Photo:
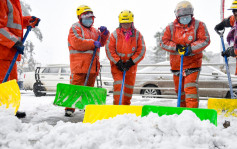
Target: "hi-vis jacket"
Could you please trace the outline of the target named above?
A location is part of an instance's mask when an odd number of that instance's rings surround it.
[[[185,56],[183,62],[183,69],[193,68],[197,68],[201,67],[203,54],[202,52],[210,43],[210,37],[207,29],[205,24],[203,22],[196,20],[193,17],[190,25],[183,25],[179,23],[177,19],[166,27],[163,33],[160,43],[161,48],[169,52],[170,52],[170,59],[171,69],[174,70],[179,70],[180,68],[180,56],[178,52],[176,50],[176,45],[180,44],[185,46],[190,45],[191,45],[192,52],[190,56]]]
[[[107,56],[110,61],[111,65],[112,73],[115,73],[121,70],[118,70],[115,64],[121,59],[123,62],[124,63],[130,59],[131,57],[135,65],[130,68],[128,74],[129,72],[133,73],[136,73],[137,68],[137,64],[143,59],[145,55],[146,49],[145,43],[143,37],[139,31],[135,29],[133,29],[133,34],[129,39],[128,41],[125,40],[125,36],[121,30],[120,28],[117,28],[111,35],[107,42],[106,47],[106,52]]]
[[[29,23],[29,21],[31,18],[31,16],[22,16],[22,12],[20,2],[19,0],[0,0],[0,48],[0,60],[12,60],[17,50],[11,49],[18,40],[22,40],[23,36],[23,29],[25,29]],[[20,59],[20,54],[17,59],[18,62]]]
[[[98,31],[93,27],[87,28],[80,24],[80,22],[76,22],[78,23],[73,24],[70,30],[68,37],[68,45],[70,56],[70,63],[71,73],[87,73],[90,63],[92,59],[94,48],[95,50],[94,41],[98,40],[99,35],[101,36],[100,41],[100,42],[103,47],[106,41],[109,36],[109,34],[105,36],[106,35],[100,35],[100,32]],[[94,73],[98,74],[100,67],[99,57],[100,53],[100,49],[98,47],[93,63],[90,73]]]

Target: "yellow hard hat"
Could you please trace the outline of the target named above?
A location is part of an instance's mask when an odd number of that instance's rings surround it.
[[[128,10],[126,10],[122,11],[119,15],[119,23],[132,23],[134,19],[134,16],[132,12]]]
[[[229,7],[231,8],[227,10],[232,10],[237,9],[237,0],[234,0],[232,3],[231,7]]]
[[[178,17],[186,15],[193,15],[193,9],[194,11],[192,4],[188,1],[182,1],[178,3],[176,7],[175,12],[176,17]]]
[[[79,15],[79,17],[82,13],[90,11],[91,12],[93,12],[91,8],[89,6],[85,5],[82,5],[78,7],[77,10],[77,15]]]

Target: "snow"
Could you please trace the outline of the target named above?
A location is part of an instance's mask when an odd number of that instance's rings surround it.
[[[43,149],[49,149],[103,149],[129,149],[133,148],[138,149],[153,149],[157,148],[172,149],[226,149],[237,149],[237,131],[237,118],[233,117],[228,117],[218,116],[218,126],[216,127],[208,121],[200,121],[192,111],[185,111],[179,115],[164,116],[160,117],[153,113],[146,117],[138,117],[132,114],[118,115],[117,117],[106,120],[97,121],[95,124],[83,123],[84,110],[77,110],[73,118],[64,117],[64,108],[55,106],[53,104],[54,96],[35,97],[31,91],[21,91],[21,97],[22,95],[20,110],[27,112],[27,117],[23,119],[18,119],[14,116],[10,115],[6,110],[0,110],[0,149]],[[143,104],[170,106],[176,106],[176,100],[159,98],[143,99],[139,97],[134,97],[132,103],[136,105],[145,105]],[[224,128],[222,124],[225,120],[229,120],[231,122],[230,127]],[[201,108],[206,108],[206,101],[200,101]],[[108,104],[112,104],[112,96],[108,96]]]

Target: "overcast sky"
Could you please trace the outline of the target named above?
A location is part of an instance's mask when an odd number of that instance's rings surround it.
[[[174,11],[176,4],[181,0],[24,0],[31,6],[32,10],[31,14],[38,17],[42,20],[39,25],[44,37],[43,42],[39,43],[33,35],[28,37],[34,40],[36,51],[35,50],[36,58],[39,62],[44,64],[55,63],[63,64],[65,63],[69,63],[69,54],[67,45],[67,41],[69,30],[72,24],[78,21],[77,19],[76,12],[77,7],[83,4],[88,5],[93,10],[95,17],[96,15],[94,26],[96,29],[100,26],[106,26],[112,33],[118,26],[118,16],[121,11],[126,9],[131,10],[134,14],[134,26],[143,34],[145,41],[148,50],[156,45],[156,41],[154,37],[155,33],[166,27],[170,22],[174,21],[175,17]],[[206,49],[206,51],[220,52],[220,39],[214,30],[215,25],[220,22],[220,4],[221,0],[190,0],[194,7],[194,17],[199,20],[204,22],[206,24],[211,37],[211,44]],[[231,16],[232,12],[228,10],[233,0],[226,0],[225,7],[225,17]],[[105,52],[103,47],[101,50],[101,58],[105,58]],[[230,31],[226,30],[225,35]]]

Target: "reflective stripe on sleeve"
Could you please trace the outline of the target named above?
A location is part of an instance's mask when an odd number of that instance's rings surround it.
[[[138,57],[137,57],[132,61],[135,63],[139,61],[143,56],[145,53],[145,45],[144,40],[142,35],[141,34],[142,39],[141,37],[142,43],[142,47],[141,52]],[[136,36],[138,39],[139,35],[139,31]]]
[[[166,33],[166,27],[162,33],[161,40],[160,39],[161,46],[162,48],[173,51],[176,51],[176,47],[169,46],[164,44],[163,39],[162,39],[164,35],[165,31]],[[170,34],[173,36],[173,33]],[[172,37],[171,36],[171,38],[172,38]]]
[[[72,26],[72,29],[75,36],[79,39],[89,41],[93,41],[93,39],[85,39],[84,34],[83,28],[81,26],[78,22],[76,23]],[[82,37],[80,37],[80,36],[77,32],[76,26],[77,28],[78,26],[81,30]]]
[[[2,28],[0,28],[0,34],[1,34],[10,40],[16,43],[18,40],[15,36],[13,36],[8,32],[4,29]]]
[[[22,30],[22,25],[20,24],[14,23],[13,20],[13,16],[14,10],[11,2],[9,1],[11,0],[7,0],[7,4],[9,12],[8,11],[8,16],[7,27],[10,28]]]
[[[105,47],[109,60],[116,64],[118,62],[116,61],[115,60],[112,56],[110,51],[109,50],[109,46],[111,37],[109,37],[107,41],[106,48]]]

